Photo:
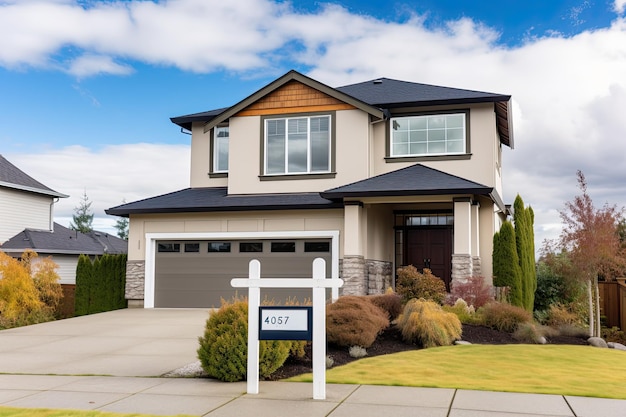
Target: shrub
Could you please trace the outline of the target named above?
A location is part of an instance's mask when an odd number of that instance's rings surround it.
[[[51,313],[54,313],[57,309],[63,296],[63,291],[61,286],[58,281],[60,277],[56,271],[59,267],[55,262],[53,262],[51,257],[48,257],[41,260],[32,267],[32,278],[35,286],[38,291],[40,300],[42,301]]]
[[[458,298],[453,306],[445,305],[442,307],[444,311],[452,313],[456,315],[463,324],[480,324],[481,320],[482,320],[480,316],[476,314],[476,311],[473,306],[469,306],[462,298]]]
[[[607,342],[611,342],[618,343],[626,345],[626,333],[617,327],[609,328],[602,328],[602,336]]]
[[[451,291],[447,298],[450,304],[455,303],[458,299],[462,299],[469,305],[478,308],[493,300],[491,285],[485,284],[484,277],[478,276],[473,276],[468,278],[465,282],[452,282],[451,287]]]
[[[334,344],[347,347],[357,345],[366,348],[370,347],[382,331],[389,326],[389,321],[387,317],[387,313],[375,305],[366,296],[344,296],[339,298],[336,302],[327,306],[326,319],[326,330],[328,343]]]
[[[449,345],[461,337],[462,329],[461,323],[455,314],[451,313],[445,312],[440,305],[433,301],[421,299],[412,299],[405,306],[403,312],[398,319],[398,326],[401,331],[403,339],[408,343],[418,344],[424,347],[428,347]]]
[[[503,303],[493,302],[487,304],[480,309],[480,313],[484,324],[488,327],[501,331],[512,333],[516,330],[517,326],[521,323],[532,322],[532,314],[523,308]]]
[[[559,332],[549,327],[538,325],[532,322],[526,322],[524,323],[520,323],[512,336],[516,340],[522,343],[531,344],[542,344],[546,343],[545,336],[557,336]]]
[[[248,306],[246,299],[235,299],[231,302],[222,301],[222,305],[218,311],[212,312],[206,323],[204,336],[199,338],[200,346],[197,352],[203,369],[210,377],[229,382],[240,381],[246,379],[247,365]],[[288,357],[292,344],[284,341],[259,341],[259,375],[266,378],[282,365]]]
[[[560,305],[551,305],[546,312],[546,316],[544,324],[551,326],[556,327],[564,325],[571,325],[579,323],[579,317],[574,313],[569,310],[566,306]]]
[[[368,355],[366,349],[360,346],[351,346],[349,349],[349,353],[350,357],[357,358],[362,358]]]
[[[370,301],[377,306],[387,313],[390,321],[394,320],[401,314],[402,310],[402,297],[396,293],[392,291],[388,291],[387,293],[379,295],[375,295],[369,296]]]
[[[586,338],[585,339],[589,337],[589,329],[577,325],[565,324],[567,325],[562,325],[557,328],[558,334],[562,336],[568,336],[573,337]]]
[[[396,290],[405,303],[412,299],[422,299],[434,301],[442,305],[447,293],[443,280],[433,275],[430,269],[425,268],[421,274],[414,266],[410,265],[397,270],[398,276],[396,283]]]

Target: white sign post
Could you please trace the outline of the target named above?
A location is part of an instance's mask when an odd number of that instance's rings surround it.
[[[312,334],[313,356],[313,399],[326,399],[326,320],[325,316],[326,296],[326,288],[339,288],[344,284],[342,279],[326,279],[326,268],[324,259],[316,258],[313,262],[313,274],[312,279],[302,278],[260,278],[260,262],[252,259],[249,264],[249,278],[235,278],[231,280],[231,286],[237,288],[248,288],[248,336],[247,393],[252,394],[259,394],[259,322],[260,288],[312,288],[313,316],[313,330]]]

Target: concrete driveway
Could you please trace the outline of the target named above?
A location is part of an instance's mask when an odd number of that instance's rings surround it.
[[[159,376],[197,361],[198,337],[202,336],[208,313],[207,309],[125,309],[0,331],[0,373],[24,374],[90,375],[133,376]]]

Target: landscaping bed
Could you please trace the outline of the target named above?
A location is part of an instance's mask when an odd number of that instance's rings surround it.
[[[367,348],[367,356],[370,357],[400,352],[410,350],[421,349],[421,347],[404,342],[399,331],[394,327],[390,327],[379,336],[371,347]],[[510,333],[495,330],[484,326],[468,325],[463,325],[463,331],[462,340],[475,344],[519,344],[520,342],[514,339]],[[283,366],[273,373],[267,380],[279,380],[306,373],[312,372],[312,354],[311,345],[307,344],[304,358],[289,357]],[[348,348],[327,345],[327,355],[333,359],[333,368],[357,360],[349,355]],[[548,344],[587,345],[586,338],[567,336],[555,336],[548,338]]]

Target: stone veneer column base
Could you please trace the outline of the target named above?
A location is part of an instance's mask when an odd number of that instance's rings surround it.
[[[374,260],[367,260],[366,263],[368,275],[367,274],[368,286],[368,294],[383,294],[388,288],[392,288],[392,280],[393,276],[392,274],[393,268],[391,262]]]
[[[451,283],[460,282],[466,282],[467,278],[471,277],[473,274],[473,267],[474,263],[471,255],[467,254],[452,254],[452,262]]]
[[[144,305],[145,270],[145,261],[135,261],[129,260],[127,263],[126,274],[125,297],[128,301],[129,308],[134,307],[142,308]]]
[[[363,256],[344,256],[344,257],[341,263],[341,278],[344,282],[343,287],[340,288],[341,295],[367,295],[366,270],[366,264]]]
[[[482,274],[482,261],[480,256],[473,256],[472,259],[472,270],[473,276],[481,276]]]

